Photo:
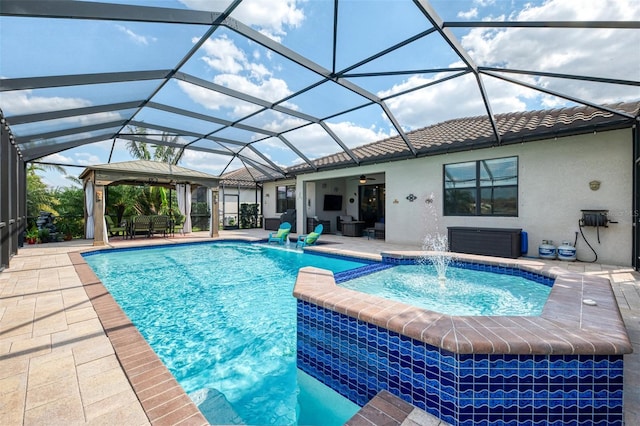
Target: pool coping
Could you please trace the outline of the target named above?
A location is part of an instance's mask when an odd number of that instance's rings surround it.
[[[624,323],[609,280],[605,278],[571,272],[533,260],[521,259],[508,259],[455,253],[456,260],[521,270],[555,278],[551,292],[540,316],[451,316],[337,286],[332,272],[312,267],[303,268],[299,271],[293,293],[296,298],[396,332],[406,336],[458,354],[535,354],[574,355],[606,355],[627,354],[633,351]],[[420,251],[408,252],[383,252],[379,258],[386,257],[398,260],[415,259],[426,253]],[[595,301],[595,305],[587,304],[583,301]]]
[[[117,358],[150,423],[154,425],[208,425],[209,423],[151,347],[86,262],[81,253],[95,251],[91,249],[68,253],[71,262],[96,312],[104,330],[112,345]]]

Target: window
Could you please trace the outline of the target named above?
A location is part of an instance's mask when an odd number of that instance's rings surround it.
[[[507,158],[484,160],[444,165],[444,215],[453,216],[475,215],[484,216],[517,216],[518,194],[518,157],[509,157]]]
[[[296,207],[295,191],[296,189],[295,185],[289,185],[285,186],[277,186],[276,205],[276,213],[283,213],[290,209],[295,209]]]

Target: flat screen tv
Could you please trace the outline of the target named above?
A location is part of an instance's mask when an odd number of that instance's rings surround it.
[[[338,211],[342,210],[342,195],[325,194],[324,198],[323,211]]]

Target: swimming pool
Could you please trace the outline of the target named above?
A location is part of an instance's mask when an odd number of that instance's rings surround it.
[[[292,291],[298,269],[304,266],[313,266],[338,272],[361,267],[366,263],[244,243],[207,243],[136,249],[112,250],[86,256],[85,259],[178,381],[212,423],[292,424],[299,418],[306,424],[315,424],[314,414],[319,398],[316,385],[304,385],[313,382],[296,369],[296,304]],[[341,424],[359,409],[357,405],[341,397],[329,403],[337,414],[334,424]],[[332,423],[325,413],[316,424]]]
[[[342,283],[342,287],[399,301],[415,306],[450,315],[510,315],[531,316],[540,314],[551,291],[551,286],[538,283],[523,277],[468,269],[452,266],[448,268],[446,281],[440,283],[433,264],[417,264],[413,265],[400,265],[394,268],[361,277]]]

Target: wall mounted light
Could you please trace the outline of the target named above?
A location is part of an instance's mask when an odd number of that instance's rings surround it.
[[[411,202],[415,201],[417,198],[414,194],[410,194],[405,198]]]

